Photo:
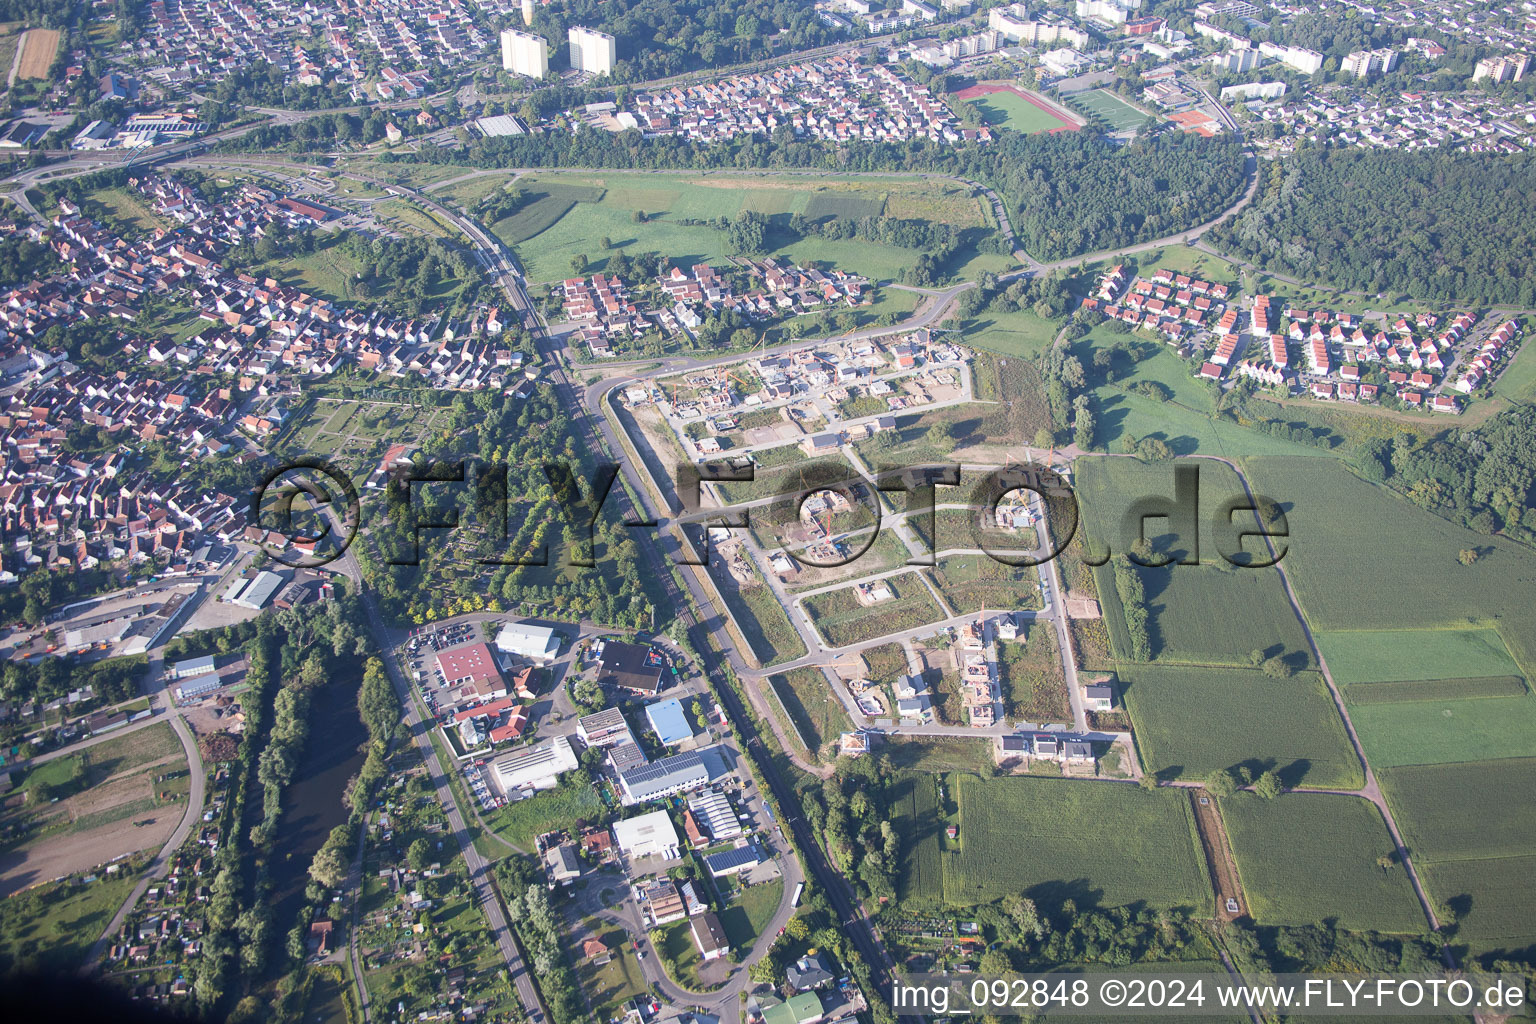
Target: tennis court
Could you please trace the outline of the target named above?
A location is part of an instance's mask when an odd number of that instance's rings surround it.
[[[1139,127],[1145,120],[1147,115],[1111,93],[1101,89],[1094,89],[1073,97],[1080,105],[1106,121],[1114,131],[1124,131]]]

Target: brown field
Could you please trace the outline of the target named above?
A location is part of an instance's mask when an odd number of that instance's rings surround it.
[[[24,79],[41,79],[45,78],[57,52],[61,34],[59,30],[51,29],[31,29],[23,35],[21,43],[21,56],[18,77]]]

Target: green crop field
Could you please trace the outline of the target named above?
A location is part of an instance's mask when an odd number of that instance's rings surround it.
[[[1413,857],[1431,860],[1471,860],[1495,857],[1526,856],[1536,849],[1536,759],[1514,759],[1489,762],[1384,768],[1376,773]]]
[[[1335,681],[1340,684],[1518,675],[1520,671],[1495,629],[1428,629],[1320,632],[1316,639]]]
[[[804,598],[801,603],[817,629],[830,647],[838,648],[943,620],[945,616],[916,574],[910,573],[884,579],[894,598],[867,606],[860,603],[851,586]]]
[[[1016,778],[984,779],[962,775],[949,778],[959,815],[958,850],[941,853],[944,900],[961,906],[987,902],[1021,891],[1052,904],[1071,897],[1081,906],[1146,905],[1152,907],[1188,907],[1209,914],[1212,897],[1187,795],[1177,790],[1144,791],[1137,787],[1077,781]]]
[[[1382,703],[1369,703],[1351,708],[1351,717],[1373,768],[1536,756],[1536,697],[1516,696],[1492,698]]]
[[[1430,897],[1439,906],[1452,909],[1458,926],[1457,937],[1478,953],[1522,949],[1536,942],[1536,889],[1529,884],[1536,865],[1536,789],[1536,758],[1476,763],[1385,768],[1376,773]]]
[[[1395,847],[1378,810],[1366,800],[1351,797],[1290,794],[1266,801],[1245,792],[1221,801],[1221,812],[1236,860],[1251,917],[1260,925],[1305,925],[1333,919],[1349,930],[1418,933],[1428,927],[1404,867],[1398,864],[1386,869],[1378,866],[1378,857],[1392,854]]]
[[[1057,129],[1068,125],[1068,123],[1011,92],[997,92],[981,96],[969,101],[978,109],[985,124],[992,127],[1002,127],[1026,134]]]
[[[1351,705],[1421,701],[1437,701],[1497,697],[1523,696],[1529,693],[1524,680],[1517,676],[1488,676],[1469,678],[1389,681],[1372,683],[1355,683],[1344,688],[1345,699]]]
[[[1122,667],[1120,680],[1126,706],[1135,725],[1138,745],[1149,769],[1170,778],[1203,779],[1214,770],[1247,763],[1256,773],[1274,767],[1288,785],[1354,789],[1363,783],[1360,767],[1329,694],[1317,672],[1302,672],[1285,679],[1272,679],[1260,671],[1226,668],[1190,668],[1151,665]]]
[[[528,200],[515,213],[492,224],[490,229],[506,244],[515,246],[535,237],[561,220],[578,202],[599,203],[605,190],[594,187],[543,183],[538,188],[528,190]]]
[[[903,899],[914,897],[931,897],[943,891],[940,842],[940,835],[945,823],[937,795],[938,779],[925,774],[905,773],[892,783],[890,793],[891,814],[903,844],[903,855],[898,890]]]
[[[579,200],[555,217],[556,206],[547,204],[536,212],[526,208],[509,221],[526,214],[526,223],[496,225],[504,240],[521,236],[516,249],[531,282],[552,282],[568,277],[573,256],[587,256],[592,271],[602,271],[606,254],[597,243],[603,236],[630,253],[658,251],[682,266],[703,262],[723,265],[731,254],[727,235],[706,223],[750,210],[772,216],[807,214],[820,208],[822,218],[840,209],[867,211],[891,207],[895,197],[946,200],[955,187],[948,184],[872,178],[855,181],[762,175],[739,177],[687,175],[638,175],[615,172],[557,175],[546,172],[519,182],[529,192],[550,192],[552,187],[582,186],[601,190],[601,199]],[[897,278],[920,257],[922,251],[853,240],[829,240],[809,236],[776,250],[798,262],[826,262],[880,281]],[[1001,270],[1013,265],[1010,257],[972,252],[957,257],[953,270],[974,276],[984,269]]]
[[[1357,477],[1334,461],[1258,458],[1244,461],[1255,489],[1273,497],[1286,511],[1290,533],[1284,565],[1312,628],[1325,631],[1466,627],[1497,620],[1501,638],[1526,677],[1536,660],[1536,602],[1530,601],[1530,580],[1536,576],[1536,553],[1500,538],[1480,534],[1455,525]],[[1472,565],[1461,565],[1457,552],[1472,548],[1484,552]],[[1468,674],[1458,669],[1445,673],[1459,677]]]
[[[805,747],[813,753],[819,751],[824,743],[836,740],[840,733],[852,729],[852,723],[841,701],[822,672],[816,669],[796,669],[785,674],[770,676],[770,682],[790,717]]]
[[[1155,550],[1181,558],[1192,552],[1193,537],[1181,536],[1181,525],[1160,517],[1137,524],[1128,512],[1132,504],[1148,496],[1173,496],[1175,466],[1198,466],[1200,513],[1196,526],[1201,565],[1174,564],[1137,569],[1144,587],[1153,655],[1158,662],[1233,666],[1248,665],[1250,652],[1257,649],[1267,656],[1283,654],[1295,669],[1314,664],[1304,632],[1287,599],[1277,569],[1231,567],[1218,551],[1219,542],[1234,547],[1234,539],[1221,540],[1215,528],[1215,517],[1208,512],[1230,497],[1242,495],[1241,483],[1229,467],[1203,459],[1184,463],[1144,463],[1133,459],[1078,459],[1076,485],[1081,506],[1082,532],[1097,550],[1128,551],[1142,528]],[[1121,657],[1128,656],[1119,602],[1106,600],[1107,624]],[[1096,571],[1101,596],[1114,591],[1112,569],[1107,565]],[[1245,550],[1260,551],[1251,540]]]
[[[883,197],[867,197],[848,195],[816,194],[809,199],[804,208],[804,215],[811,220],[819,220],[833,218],[861,219],[867,217],[880,217],[884,212],[885,202]]]
[[[1450,905],[1456,913],[1456,942],[1468,944],[1475,952],[1484,953],[1502,950],[1523,950],[1536,941],[1536,887],[1531,886],[1531,879],[1536,876],[1536,855],[1447,862],[1421,862],[1416,865],[1424,885],[1432,897]]]
[[[1073,99],[1081,107],[1091,111],[1104,119],[1114,131],[1123,131],[1138,127],[1145,122],[1147,115],[1133,107],[1112,93],[1101,89],[1095,89],[1076,94]]]

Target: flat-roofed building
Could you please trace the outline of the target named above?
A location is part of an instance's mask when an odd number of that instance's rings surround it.
[[[505,653],[539,662],[553,660],[558,654],[561,642],[559,636],[552,628],[523,623],[508,623],[496,634],[496,648]]]
[[[610,747],[634,740],[621,708],[610,707],[586,716],[580,717],[577,722],[577,736],[589,747]]]
[[[438,671],[442,674],[445,685],[457,700],[500,698],[507,695],[507,686],[491,649],[484,643],[458,645],[439,652],[436,657]]]
[[[598,681],[605,685],[610,685],[636,693],[654,696],[661,688],[662,659],[650,647],[616,641],[609,641],[604,646],[600,661]]]
[[[555,736],[548,740],[507,755],[493,762],[493,775],[504,794],[525,787],[540,789],[553,787],[558,781],[560,775],[577,767],[578,760],[568,738],[564,736]]]
[[[619,773],[618,780],[622,802],[627,805],[641,803],[693,789],[710,781],[710,770],[702,751],[689,751]]]
[[[675,859],[678,855],[680,841],[667,810],[659,810],[616,822],[612,826],[615,841],[623,853],[633,859],[655,856],[661,856],[666,859]]]

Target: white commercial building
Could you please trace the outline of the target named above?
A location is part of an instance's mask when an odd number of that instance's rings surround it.
[[[616,60],[616,42],[614,36],[580,26],[569,28],[568,35],[571,67],[576,71],[599,75],[611,74]]]
[[[544,77],[548,70],[548,45],[542,37],[512,29],[506,29],[501,34],[502,63],[505,69],[517,75],[539,79]]]
[[[679,838],[667,811],[659,810],[616,822],[611,826],[616,843],[624,854],[633,859],[659,855],[667,859],[676,859],[680,843]]]
[[[577,767],[578,761],[568,738],[557,735],[549,740],[504,756],[493,763],[493,773],[504,794],[526,786],[536,788],[551,788],[556,784],[560,775]]]
[[[497,633],[496,646],[501,652],[537,661],[548,661],[557,657],[561,640],[552,628],[520,623],[508,623]]]

